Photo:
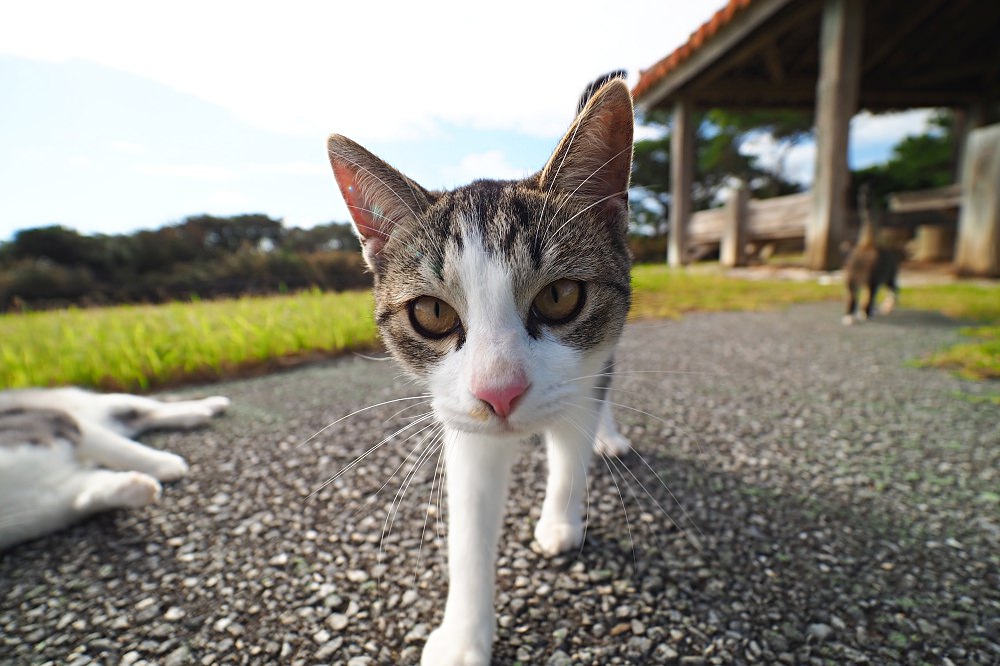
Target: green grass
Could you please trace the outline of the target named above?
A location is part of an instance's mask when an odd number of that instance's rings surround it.
[[[815,282],[803,282],[772,280],[751,280],[728,277],[720,270],[707,267],[677,270],[658,264],[642,264],[633,269],[632,281],[634,294],[630,320],[676,318],[688,311],[739,311],[771,309],[795,303],[842,298],[843,285],[822,285]]]
[[[0,316],[0,388],[72,384],[106,389],[141,390],[187,381],[205,381],[279,366],[306,356],[373,347],[376,339],[371,298],[368,292],[322,293],[316,291],[296,295],[160,305],[67,310]]]
[[[307,359],[372,348],[378,343],[372,316],[373,300],[368,292],[324,293],[313,291],[290,296],[252,297],[220,301],[175,303],[158,306],[130,306],[0,315],[0,388],[73,384],[111,390],[143,391],[184,382],[207,381],[282,367]],[[794,303],[842,298],[842,286],[778,280],[749,280],[727,277],[721,270],[705,267],[675,271],[662,265],[639,265],[633,272],[634,299],[631,320],[675,318],[692,311],[749,310],[772,309]],[[984,325],[968,331],[973,339],[921,362],[947,368],[975,378],[1000,378],[1000,287],[958,284],[904,289],[903,307],[943,311],[946,315],[978,321]]]
[[[1000,380],[1000,325],[961,329],[963,334],[976,339],[975,341],[956,345],[950,348],[934,354],[928,358],[921,361],[920,365],[951,369],[964,378],[976,380]],[[1000,395],[995,399],[1000,402]]]

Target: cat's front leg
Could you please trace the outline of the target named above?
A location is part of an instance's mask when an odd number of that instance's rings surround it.
[[[182,457],[172,453],[151,448],[127,438],[101,425],[81,419],[79,423],[82,432],[81,453],[84,457],[100,465],[116,470],[130,470],[144,473],[160,481],[172,481],[187,475],[188,466]]]
[[[517,441],[513,439],[488,437],[446,430],[444,446],[448,497],[448,552],[449,590],[442,624],[430,635],[422,654],[422,666],[486,666],[490,663],[491,647],[495,631],[494,586],[496,551],[501,526],[511,464]]]
[[[535,537],[544,554],[553,556],[579,546],[583,537],[583,502],[587,486],[587,470],[593,450],[600,406],[595,404],[586,406],[580,405],[566,413],[564,417],[551,426],[546,433],[546,440],[549,467],[546,491],[540,518],[535,530]]]

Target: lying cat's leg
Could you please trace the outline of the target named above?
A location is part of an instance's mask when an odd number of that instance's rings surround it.
[[[517,442],[513,440],[496,438],[446,431],[445,448],[448,500],[448,553],[449,587],[443,622],[430,636],[423,650],[422,666],[487,666],[490,662],[491,646],[495,631],[494,586],[496,551],[506,497],[510,469]]]
[[[600,407],[592,402],[587,408],[574,409],[566,418],[555,423],[547,432],[548,480],[540,518],[534,533],[537,541],[546,555],[553,556],[579,546],[583,535],[583,505],[587,487],[587,470],[592,454]]]
[[[62,529],[93,513],[116,508],[131,508],[144,506],[156,500],[160,493],[160,484],[150,476],[134,472],[116,472],[79,468],[76,462],[58,460],[48,460],[46,468],[34,467],[34,475],[28,484],[9,483],[6,492],[14,494],[0,510],[0,550],[17,543],[30,540]]]
[[[156,479],[140,472],[115,472],[107,470],[89,470],[80,474],[80,487],[73,501],[73,508],[81,514],[88,514],[118,508],[136,508],[150,504],[160,498],[161,486]]]
[[[147,474],[161,481],[171,481],[187,475],[188,467],[183,458],[170,452],[156,450],[129,439],[99,424],[79,419],[82,435],[80,450],[81,457],[103,466],[118,470],[131,470]]]
[[[100,397],[115,422],[113,426],[123,434],[133,436],[149,430],[158,429],[188,429],[206,425],[212,417],[226,410],[230,403],[229,399],[222,396],[213,396],[205,399],[168,402],[126,394],[109,394]]]

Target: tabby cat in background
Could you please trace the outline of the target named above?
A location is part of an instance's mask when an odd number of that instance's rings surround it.
[[[897,280],[903,253],[898,249],[887,247],[879,242],[879,229],[870,207],[868,186],[863,184],[859,190],[858,209],[862,219],[858,242],[848,255],[845,264],[845,280],[847,292],[846,311],[842,321],[845,326],[871,318],[873,314],[878,291],[883,285],[890,290],[880,309],[883,314],[889,314],[895,306],[899,291]],[[859,310],[859,294],[864,290],[865,299]]]

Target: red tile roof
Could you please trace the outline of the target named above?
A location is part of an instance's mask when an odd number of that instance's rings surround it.
[[[753,0],[729,0],[728,4],[714,14],[712,18],[692,33],[687,42],[665,57],[647,70],[641,71],[639,80],[633,90],[633,97],[640,98],[651,89],[668,74],[689,58],[706,42],[732,21],[735,16],[749,6]]]

